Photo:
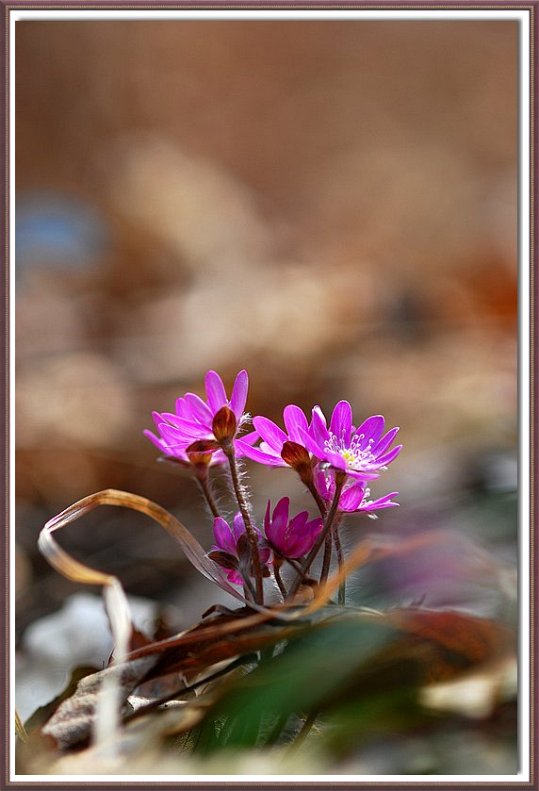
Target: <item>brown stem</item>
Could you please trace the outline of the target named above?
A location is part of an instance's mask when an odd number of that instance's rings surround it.
[[[222,448],[228,460],[230,469],[233,488],[245,526],[247,535],[251,548],[251,555],[256,587],[255,601],[259,604],[263,604],[263,579],[257,539],[251,520],[247,502],[239,477],[238,467],[233,445],[230,441],[222,442]]]
[[[291,588],[290,594],[297,592],[302,580],[306,575],[326,538],[330,533],[335,518],[338,511],[338,506],[342,490],[347,474],[341,471],[336,471],[335,476],[335,493],[329,510],[326,517],[324,527],[316,543],[311,550],[306,559],[300,573]]]
[[[274,574],[276,582],[283,597],[283,600],[286,600],[287,596],[287,592],[282,579],[278,565],[274,565]]]
[[[326,582],[328,577],[331,562],[332,548],[332,531],[330,530],[326,535],[324,545],[324,551],[322,567],[320,577],[320,583],[322,584]]]
[[[213,496],[210,489],[208,476],[197,476],[197,481],[203,494],[207,504],[214,518],[220,517],[220,514]]]
[[[344,561],[343,551],[339,531],[339,519],[337,519],[334,524],[333,531],[333,541],[335,546],[338,562],[339,573],[343,571]],[[346,583],[344,578],[339,588],[338,599],[339,605],[345,605],[346,595]]]
[[[299,573],[301,573],[301,565],[299,561],[295,559],[287,557],[285,557],[286,562],[288,562],[292,567],[293,569]]]
[[[312,495],[319,509],[321,516],[325,518],[327,511],[327,505],[316,489],[312,481],[306,483],[307,487]]]

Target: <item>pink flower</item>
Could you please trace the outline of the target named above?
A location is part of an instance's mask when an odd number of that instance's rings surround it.
[[[221,517],[215,517],[213,529],[215,542],[208,556],[227,571],[227,579],[234,584],[242,585],[245,580],[241,572],[242,566],[250,569],[250,546],[247,536],[245,525],[241,515],[238,511],[234,517],[231,524]],[[265,576],[269,576],[269,570],[267,566],[271,556],[271,552],[258,529],[254,528],[257,539],[260,562]]]
[[[308,512],[304,511],[289,520],[289,498],[285,497],[278,501],[270,517],[270,502],[268,501],[264,522],[264,528],[266,536],[271,547],[284,557],[293,558],[298,558],[308,553],[314,545],[323,527],[322,519],[318,518],[308,521]]]
[[[206,454],[195,454],[186,452],[185,448],[176,445],[168,446],[164,440],[149,430],[144,430],[143,433],[159,450],[166,458],[172,459],[187,467],[191,466],[195,457],[200,456],[204,456],[207,460],[208,465],[212,465],[223,464],[226,460],[224,453],[220,450],[211,451]],[[159,426],[163,421],[163,416],[159,413],[155,412],[151,414],[159,430]]]
[[[389,449],[399,429],[394,427],[384,435],[384,418],[380,415],[368,417],[357,429],[352,423],[352,412],[350,404],[346,401],[341,401],[334,407],[329,428],[322,410],[318,407],[313,408],[312,419],[309,428],[299,427],[303,445],[320,461],[328,464],[335,469],[340,470],[355,478],[364,481],[376,478],[400,453],[402,445]]]
[[[244,455],[260,463],[272,466],[287,466],[287,462],[282,459],[283,445],[287,442],[291,442],[298,446],[305,446],[301,433],[302,429],[307,433],[310,427],[303,411],[297,405],[288,405],[284,410],[283,415],[286,431],[284,431],[271,420],[262,416],[258,416],[253,419],[253,424],[256,430],[253,441],[260,437],[261,441],[259,446],[255,447],[250,444],[242,448]],[[306,449],[304,453],[308,455]]]
[[[214,454],[213,463],[222,463],[226,460],[224,453],[218,449],[219,444],[214,433],[214,421],[216,414],[228,411],[234,424],[236,434],[250,417],[244,412],[248,388],[248,375],[246,370],[240,371],[236,377],[232,390],[230,399],[228,399],[221,377],[211,369],[205,376],[206,401],[193,393],[188,393],[183,397],[176,399],[176,413],[166,413],[152,412],[159,436],[150,431],[143,432],[165,455],[189,463],[188,448],[194,445],[198,453]],[[242,438],[242,448],[257,440],[256,432]],[[237,447],[238,455],[243,455],[241,449]]]
[[[393,492],[375,500],[369,500],[371,492],[363,482],[352,479],[348,479],[345,483],[339,501],[338,511],[350,513],[363,511],[368,513],[378,510],[391,507],[396,507],[400,505],[390,499],[399,493]],[[315,469],[313,477],[315,488],[326,503],[331,503],[335,495],[335,471],[330,468],[324,468],[319,465]]]

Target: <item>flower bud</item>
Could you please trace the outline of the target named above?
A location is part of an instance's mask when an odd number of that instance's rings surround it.
[[[212,453],[219,448],[218,444],[212,440],[199,440],[194,442],[185,450],[190,463],[195,472],[196,476],[201,479],[205,479],[207,476],[208,468],[212,460]]]
[[[305,483],[312,481],[312,471],[310,455],[308,451],[300,444],[290,441],[286,441],[283,445],[281,453],[282,459],[297,472]]]
[[[222,567],[228,570],[232,569],[234,570],[238,569],[239,564],[237,558],[229,553],[222,551],[214,550],[208,553],[208,557],[216,563]]]
[[[235,436],[237,428],[237,421],[234,413],[228,406],[224,406],[218,410],[213,419],[212,429],[216,440],[221,445],[231,441]]]

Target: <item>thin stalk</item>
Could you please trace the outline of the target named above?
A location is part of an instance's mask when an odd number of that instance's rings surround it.
[[[198,476],[197,474],[196,478],[207,504],[214,518],[220,517],[220,514],[217,505],[210,489],[209,480],[207,475],[203,476]]]
[[[337,556],[339,572],[342,572],[344,561],[344,557],[339,531],[339,519],[336,519],[333,528],[333,540],[335,547]],[[346,597],[346,583],[344,578],[339,588],[338,597],[338,601],[339,605],[345,605]]]
[[[287,596],[287,592],[282,579],[279,568],[278,566],[274,564],[274,572],[275,580],[283,597],[283,600],[286,600]]]
[[[247,535],[251,548],[251,554],[256,585],[255,598],[256,603],[263,604],[263,579],[257,539],[251,520],[246,497],[240,480],[236,457],[232,443],[223,443],[222,448],[228,460],[230,469],[233,488],[245,526]]]
[[[320,583],[322,584],[326,582],[328,577],[331,562],[332,548],[332,530],[330,529],[327,533],[325,538],[324,547],[324,551],[322,567],[320,577]]]
[[[299,573],[301,573],[301,565],[299,561],[295,559],[287,557],[284,559],[291,565],[293,569]]]
[[[144,705],[124,716],[123,720],[123,724],[133,721],[158,708],[166,703],[179,698],[195,690],[201,686],[211,682],[227,674],[233,670],[245,664],[249,659],[254,660],[255,655],[246,654],[240,657],[232,662],[224,668],[187,686],[180,687],[173,692]]]
[[[251,599],[252,601],[256,601],[256,597],[254,588],[250,579],[244,579],[243,584],[244,597],[247,599]]]
[[[345,472],[337,471],[335,475],[335,493],[329,510],[326,516],[324,527],[316,543],[308,555],[305,561],[300,573],[291,587],[290,594],[297,592],[303,578],[305,577],[318,553],[325,541],[327,536],[331,534],[333,523],[338,512],[338,506],[342,490],[346,477]]]
[[[321,583],[326,581],[328,576],[331,562],[332,546],[330,533],[328,533],[325,540],[323,561],[320,579]],[[318,492],[312,481],[307,483],[307,486],[315,501],[323,518],[325,518],[327,514],[327,505]]]
[[[307,488],[308,488],[316,503],[322,517],[325,517],[327,513],[327,506],[325,502],[316,489],[313,482],[306,482]]]

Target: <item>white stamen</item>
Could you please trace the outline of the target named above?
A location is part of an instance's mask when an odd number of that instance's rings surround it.
[[[376,457],[372,452],[372,448],[374,443],[374,439],[369,439],[365,448],[361,448],[362,441],[365,439],[365,435],[361,434],[352,438],[350,442],[346,443],[342,434],[340,438],[330,432],[329,437],[324,444],[324,449],[328,452],[337,453],[343,458],[349,468],[358,471],[367,467],[376,461]]]

